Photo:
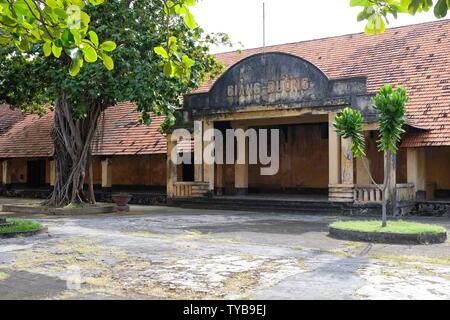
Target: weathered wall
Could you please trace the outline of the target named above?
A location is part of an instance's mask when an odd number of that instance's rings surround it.
[[[141,185],[148,186],[166,186],[166,166],[165,155],[145,155],[143,156],[116,156],[112,158],[112,181],[113,185],[118,185],[137,186]],[[94,179],[98,179],[98,175],[96,174]],[[94,171],[98,172],[98,169]]]
[[[249,165],[249,189],[256,189],[271,190],[276,189],[282,190],[285,189],[300,190],[306,188],[328,188],[328,138],[326,132],[323,132],[323,126],[327,127],[327,124],[322,125],[318,124],[306,124],[304,125],[289,125],[286,130],[280,130],[280,169],[277,175],[271,176],[264,176],[260,175],[260,171],[261,165]]]
[[[11,162],[11,183],[26,183],[27,181],[27,159],[12,159]]]
[[[427,183],[434,183],[437,190],[450,190],[450,147],[434,147],[426,149],[426,169]]]
[[[369,135],[366,140],[367,151],[367,155],[370,162],[370,167],[372,175],[375,181],[380,184],[383,183],[384,175],[384,154],[378,151],[377,145],[378,135],[377,131],[373,131]],[[406,149],[400,148],[397,154],[397,183],[407,183],[406,155]]]

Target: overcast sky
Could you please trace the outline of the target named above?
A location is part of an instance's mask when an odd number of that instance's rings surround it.
[[[263,42],[262,21],[262,3],[266,2],[266,45],[272,45],[353,33],[362,32],[365,24],[356,22],[356,17],[359,12],[358,8],[349,8],[349,0],[221,0],[201,0],[193,10],[199,25],[203,27],[207,32],[227,32],[234,43],[243,42],[243,48],[261,47]],[[431,11],[414,17],[404,14],[399,16],[397,20],[390,21],[390,27],[436,20]],[[232,49],[214,48],[214,52],[229,51]]]

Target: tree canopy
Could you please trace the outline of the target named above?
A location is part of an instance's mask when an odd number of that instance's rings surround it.
[[[66,64],[65,60],[55,57],[47,57],[44,51],[47,41],[32,43],[25,53],[19,51],[17,45],[1,45],[0,50],[0,102],[20,107],[25,111],[40,112],[52,106],[53,102],[64,92],[73,108],[74,118],[81,118],[85,115],[90,104],[94,102],[107,106],[123,101],[135,101],[142,114],[142,120],[147,123],[151,120],[150,111],[156,115],[167,115],[166,125],[173,123],[176,107],[180,105],[179,96],[198,86],[209,76],[214,76],[221,70],[221,66],[209,52],[209,46],[214,43],[229,41],[224,34],[205,35],[201,28],[186,25],[186,16],[173,16],[168,27],[166,9],[159,0],[138,0],[131,5],[125,0],[110,0],[99,6],[87,4],[85,8],[90,17],[90,32],[100,38],[108,39],[116,48],[108,53],[114,63],[114,69],[110,71],[99,63],[87,63],[79,70],[79,74],[75,77],[64,71]],[[162,56],[156,51],[167,52]],[[185,66],[178,66],[173,60]],[[170,68],[169,72],[162,72]]]

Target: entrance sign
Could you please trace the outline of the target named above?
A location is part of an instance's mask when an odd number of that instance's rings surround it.
[[[288,103],[317,100],[323,97],[328,88],[328,79],[317,67],[302,59],[290,55],[278,53],[267,53],[253,56],[242,61],[226,72],[215,84],[210,93],[210,106],[235,106],[258,105]]]
[[[192,115],[209,114],[226,114],[235,110],[244,110],[250,106],[253,110],[257,109],[264,111],[266,107],[285,109],[299,109],[307,107],[314,108],[331,109],[349,105],[360,110],[367,119],[375,113],[371,109],[371,95],[367,93],[367,81],[365,77],[339,79],[330,79],[315,65],[297,56],[279,52],[271,52],[249,56],[231,67],[216,81],[209,92],[188,94],[184,98],[184,111],[191,112]]]

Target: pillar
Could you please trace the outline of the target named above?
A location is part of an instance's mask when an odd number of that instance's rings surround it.
[[[102,188],[107,189],[111,189],[112,187],[112,160],[111,158],[107,158],[101,161],[102,173]]]
[[[407,148],[407,177],[408,183],[414,184],[415,192],[416,196],[416,200],[424,200],[426,197],[426,163],[425,148]]]
[[[203,169],[203,174],[204,182],[207,182],[209,185],[209,191],[213,193],[215,185],[214,179],[215,181],[214,166],[215,168],[214,161],[214,154],[210,154],[207,158],[204,158]],[[209,151],[214,145],[214,137],[210,135],[207,137],[209,141],[204,141],[204,147],[203,152],[207,147]],[[214,130],[214,122],[210,121],[203,121],[203,129],[205,133],[209,130]]]
[[[11,160],[4,160],[2,163],[2,182],[4,186],[10,186],[11,184]]]
[[[54,187],[56,182],[56,165],[55,160],[50,160],[50,186]]]
[[[203,121],[195,121],[194,124],[194,178],[195,182],[203,182],[203,176],[204,172],[203,167]]]
[[[177,167],[177,159],[172,157],[177,157],[178,155],[176,148],[177,148],[176,142],[172,140],[172,135],[167,133],[167,155],[166,159],[167,175],[167,197],[171,198],[175,196],[175,184],[177,181],[177,174],[178,176]]]
[[[341,139],[341,183],[344,185],[353,185],[354,183],[354,175],[353,160],[353,156],[351,150],[351,139]]]
[[[238,144],[237,145],[237,159],[235,165],[235,191],[236,195],[244,195],[248,194],[248,169],[249,155],[248,140],[245,134],[243,139],[236,139]],[[240,124],[233,127],[236,131],[240,129],[245,133],[248,127]],[[239,159],[239,155],[241,155],[241,159]]]
[[[329,185],[336,185],[340,183],[340,138],[337,134],[333,125],[334,118],[336,117],[337,113],[331,113],[327,116],[329,117],[328,121],[329,131]]]

